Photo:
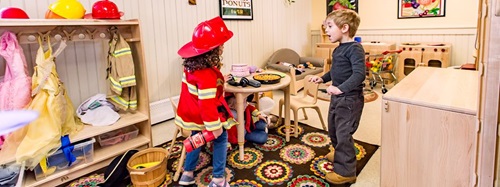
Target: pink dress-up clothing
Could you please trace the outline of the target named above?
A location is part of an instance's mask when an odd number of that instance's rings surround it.
[[[11,32],[5,31],[0,38],[0,55],[6,60],[6,67],[4,76],[2,80],[0,80],[0,110],[12,110],[25,108],[31,100],[31,77],[28,76],[27,65],[23,51],[18,42],[15,34]],[[3,144],[4,136],[0,137],[0,149]]]

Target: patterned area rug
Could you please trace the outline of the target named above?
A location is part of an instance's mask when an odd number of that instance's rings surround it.
[[[336,186],[327,183],[324,178],[327,171],[332,171],[333,165],[324,157],[329,151],[330,142],[326,131],[314,128],[304,124],[300,123],[299,134],[299,138],[291,137],[290,143],[285,141],[284,126],[269,130],[269,137],[267,143],[263,145],[259,145],[251,143],[245,143],[245,151],[244,160],[240,162],[238,149],[236,145],[232,145],[232,150],[228,152],[226,172],[226,176],[232,187],[262,187],[266,186],[319,187]],[[204,187],[207,186],[211,179],[211,173],[212,169],[211,164],[212,153],[210,144],[204,148],[200,157],[198,165],[195,172],[196,184],[192,186]],[[357,156],[357,173],[358,175],[371,157],[378,148],[378,146],[355,140],[355,144]],[[180,149],[182,145],[182,140],[177,140],[174,145],[171,158],[168,162],[168,169],[172,176],[174,172],[180,156]],[[169,186],[179,186],[177,182],[169,181]],[[161,147],[170,148],[171,142],[161,145]]]

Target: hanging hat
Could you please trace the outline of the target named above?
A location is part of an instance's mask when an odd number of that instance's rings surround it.
[[[192,40],[186,44],[178,50],[178,54],[183,58],[188,58],[200,55],[206,53],[211,50],[223,44],[227,41],[233,36],[233,32],[227,29],[227,28],[221,17],[216,17],[212,19],[201,23],[195,28],[192,36]]]
[[[24,126],[37,118],[39,114],[38,112],[29,110],[16,110],[12,111],[0,111],[0,135],[5,135],[14,131]]]

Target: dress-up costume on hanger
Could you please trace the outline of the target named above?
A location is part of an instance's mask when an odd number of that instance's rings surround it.
[[[0,54],[6,61],[6,68],[3,80],[0,80],[0,111],[22,109],[26,107],[31,100],[31,77],[28,76],[27,65],[23,51],[18,42],[15,34],[6,30],[0,38]],[[0,134],[0,150],[4,141],[4,136]]]
[[[114,105],[119,108],[123,110],[137,110],[137,105],[136,80],[135,75],[134,64],[131,49],[130,47],[123,37],[119,34],[118,29],[114,28],[110,29],[111,38],[109,43],[108,62],[108,70],[107,74],[110,86],[107,96]]]
[[[17,148],[16,159],[18,163],[25,162],[27,168],[34,168],[38,163],[42,162],[42,169],[46,157],[54,153],[61,145],[61,136],[70,135],[74,134],[83,128],[83,125],[75,120],[74,108],[63,84],[59,79],[55,63],[55,57],[59,55],[66,46],[65,40],[62,40],[56,52],[52,54],[52,49],[50,43],[50,39],[47,39],[48,51],[43,52],[43,44],[40,38],[38,38],[40,46],[37,52],[36,61],[36,65],[32,80],[32,93],[33,99],[28,108],[28,109],[38,111],[40,115],[38,119],[32,122],[22,129],[12,133],[8,140],[13,139],[21,142]]]

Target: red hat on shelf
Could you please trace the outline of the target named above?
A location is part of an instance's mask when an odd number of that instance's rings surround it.
[[[101,0],[96,2],[95,2],[92,7],[92,13],[86,14],[85,17],[87,19],[119,19],[125,14],[122,12],[120,12],[116,4],[108,0]]]
[[[212,19],[201,23],[195,28],[192,36],[192,40],[183,46],[178,50],[178,54],[183,58],[188,58],[200,55],[206,53],[215,48],[223,44],[227,41],[233,36],[233,32],[227,29],[227,28],[221,17],[216,17]]]
[[[0,10],[0,18],[5,19],[29,19],[29,17],[24,10],[21,9],[16,7],[5,7]]]

